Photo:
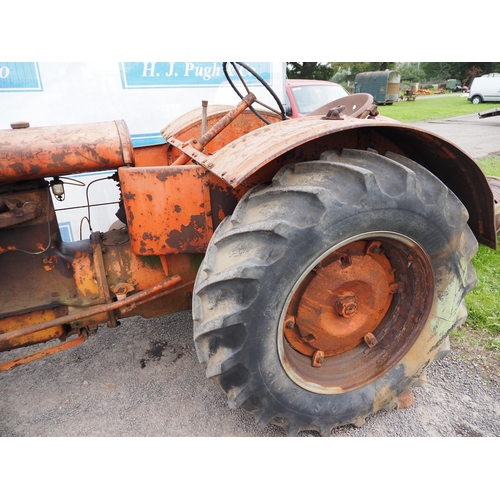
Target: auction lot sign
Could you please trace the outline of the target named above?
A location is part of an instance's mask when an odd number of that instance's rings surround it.
[[[147,88],[188,87],[198,86],[206,87],[223,85],[226,81],[222,63],[218,62],[133,62],[129,63],[121,63],[122,84],[124,89]],[[272,85],[271,63],[255,63],[245,63],[261,76],[268,84]],[[237,66],[241,75],[249,86],[261,85],[246,69]],[[238,78],[232,65],[228,63],[226,67],[226,72],[236,83]]]
[[[43,91],[40,75],[37,63],[31,62],[0,62],[0,92],[39,91]]]

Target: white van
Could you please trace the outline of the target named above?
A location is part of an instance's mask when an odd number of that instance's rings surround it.
[[[487,74],[480,77],[476,77],[473,81],[470,90],[468,100],[474,104],[478,104],[482,102],[495,102],[500,101],[500,73],[490,73],[492,74]]]

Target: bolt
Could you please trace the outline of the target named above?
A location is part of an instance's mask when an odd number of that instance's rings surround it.
[[[403,292],[404,290],[404,283],[400,282],[394,282],[389,285],[389,293],[392,294],[399,294]]]
[[[318,263],[312,270],[313,272],[318,273],[322,268],[323,267],[321,263]]]
[[[381,254],[385,251],[381,247],[381,242],[377,241],[373,241],[368,244],[368,245],[365,252],[367,255],[372,254]]]
[[[288,329],[293,329],[295,325],[295,323],[293,319],[290,319],[286,321],[285,328]]]
[[[352,257],[348,254],[344,254],[340,257],[340,261],[342,265],[346,267],[352,265]]]
[[[370,332],[364,336],[364,340],[366,344],[367,344],[369,348],[373,348],[378,342],[378,341],[374,335]]]
[[[349,318],[356,314],[358,306],[357,301],[355,296],[348,296],[344,297],[339,297],[336,302],[335,305],[336,312],[340,315],[346,318]]]
[[[319,350],[315,351],[315,352],[312,357],[312,366],[315,367],[321,367],[324,361],[324,351]]]

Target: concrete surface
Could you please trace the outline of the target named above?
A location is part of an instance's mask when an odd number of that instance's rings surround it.
[[[496,116],[487,118],[479,118],[476,113],[454,118],[411,123],[412,125],[433,133],[438,135],[452,142],[469,154],[472,158],[477,159],[492,155],[500,155],[500,116]]]

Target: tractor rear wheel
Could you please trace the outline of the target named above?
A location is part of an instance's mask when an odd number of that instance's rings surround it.
[[[196,280],[193,301],[194,335],[199,361],[206,364],[206,374],[226,393],[231,407],[242,407],[253,413],[262,427],[269,423],[281,426],[291,436],[303,430],[315,430],[327,436],[334,427],[347,424],[361,425],[367,416],[382,409],[395,408],[398,396],[425,376],[426,367],[443,351],[450,330],[466,319],[464,297],[477,281],[471,262],[478,245],[467,224],[468,213],[460,202],[433,174],[407,158],[392,154],[383,156],[371,151],[345,150],[341,153],[327,151],[316,161],[293,164],[278,171],[270,186],[257,186],[243,197],[232,216],[221,223],[213,237]]]

